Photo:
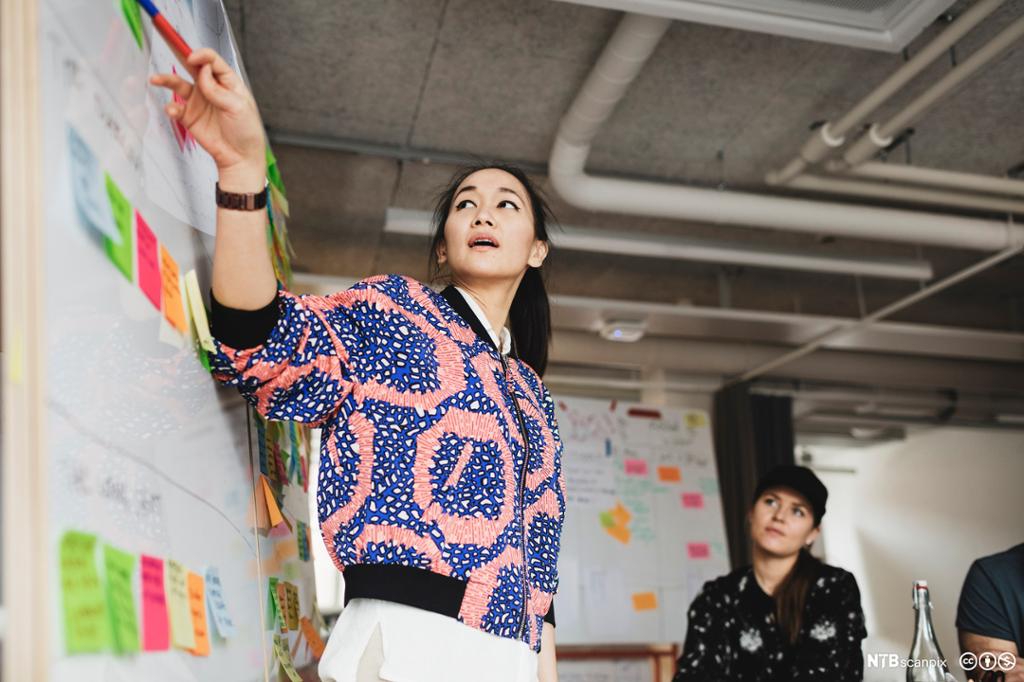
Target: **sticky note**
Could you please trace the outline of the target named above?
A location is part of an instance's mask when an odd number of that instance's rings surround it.
[[[278,603],[277,588],[278,579],[272,576],[268,578],[268,587],[266,617],[265,620],[271,627],[267,628],[272,630],[276,628],[276,620],[281,611]]]
[[[284,522],[284,518],[278,505],[272,489],[266,477],[261,475],[260,480],[263,489],[270,526],[274,527],[278,526]]]
[[[710,555],[710,548],[708,543],[699,542],[695,543],[687,543],[687,554],[690,559],[707,559]]]
[[[285,581],[278,581],[276,585],[276,599],[275,604],[281,625],[281,631],[286,634],[289,630],[288,606],[289,592]]]
[[[656,609],[658,605],[656,593],[651,592],[646,592],[642,593],[634,593],[632,596],[633,607],[635,611],[646,611]]]
[[[190,652],[198,656],[210,656],[210,640],[206,613],[205,588],[203,576],[193,572],[189,571],[187,577],[188,594],[192,628],[194,633],[195,646],[190,648]]]
[[[713,478],[702,478],[700,481],[699,486],[702,492],[706,495],[716,495],[719,491],[719,487],[717,479]]]
[[[282,668],[285,672],[291,682],[302,682],[301,677],[295,669],[291,655],[283,638],[279,634],[274,634],[274,652]]]
[[[614,526],[606,529],[606,531],[614,538],[624,544],[628,544],[631,538],[631,534],[628,528],[621,526]]]
[[[701,412],[688,412],[685,416],[685,422],[687,427],[693,429],[707,427],[707,417],[705,413]]]
[[[109,199],[105,184],[105,177],[101,170],[98,159],[74,128],[69,125],[67,129],[68,150],[76,215],[81,226],[101,236],[105,236],[120,242],[120,237],[109,207]]]
[[[262,481],[265,477],[260,473],[260,479],[255,483],[253,508],[255,515],[255,524],[258,529],[267,531],[270,527],[268,509],[266,497],[267,488],[263,485]]]
[[[704,506],[704,498],[702,493],[696,492],[690,493],[683,493],[681,497],[682,507],[689,509],[702,509]]]
[[[300,520],[296,522],[296,536],[298,555],[301,561],[310,561],[309,551],[307,527],[305,523]]]
[[[299,595],[297,585],[290,583],[285,583],[287,598],[287,604],[286,609],[288,626],[290,630],[297,630],[299,627]]]
[[[646,476],[648,473],[648,465],[645,460],[637,459],[627,459],[624,463],[625,474],[633,476]]]
[[[190,270],[185,276],[185,289],[192,320],[199,340],[200,347],[209,352],[217,352],[210,329],[206,312],[195,270]]]
[[[121,8],[122,14],[140,50],[144,48],[144,43],[142,21],[139,5],[136,0],[121,0]]]
[[[104,651],[110,648],[111,638],[106,599],[95,562],[96,535],[68,530],[62,537],[60,543],[60,571],[66,648],[68,653],[90,653]]]
[[[136,259],[138,271],[138,285],[147,298],[157,310],[161,310],[161,280],[158,247],[158,240],[142,216],[136,211],[135,215],[136,231]]]
[[[105,174],[106,188],[109,202],[118,236],[116,240],[107,236],[103,236],[103,246],[105,253],[127,280],[132,281],[132,262],[133,254],[132,233],[132,207],[109,174]]]
[[[143,638],[143,649],[147,651],[162,651],[169,648],[169,617],[165,594],[164,571],[164,562],[158,558],[142,555],[140,559]]]
[[[178,264],[162,244],[159,246],[160,260],[160,270],[162,286],[162,296],[164,317],[174,328],[183,333],[187,331],[187,327],[182,302]]]
[[[214,624],[220,637],[226,639],[232,637],[235,633],[235,627],[227,606],[223,593],[223,587],[220,580],[218,569],[212,566],[207,568],[205,575],[206,596]]]
[[[266,427],[262,419],[256,418],[257,434],[257,441],[259,456],[260,472],[265,475],[269,475],[269,466]]]
[[[268,183],[279,191],[283,196],[285,193],[285,188],[279,170],[276,158],[268,144],[265,149]]]
[[[107,601],[112,626],[114,648],[117,653],[134,653],[140,650],[138,631],[138,624],[133,593],[133,577],[136,557],[106,544],[104,548],[104,557]]]
[[[318,661],[322,656],[325,648],[325,644],[322,639],[319,633],[309,618],[302,616],[300,619],[300,629],[314,656]]]
[[[610,528],[615,526],[616,524],[615,520],[610,511],[599,512],[599,519],[602,527],[606,528]]]
[[[620,502],[617,502],[616,507],[611,512],[616,524],[624,527],[632,520],[632,516],[628,509]]]
[[[658,466],[658,478],[660,482],[673,483],[680,482],[682,478],[680,470],[678,466]]]
[[[306,459],[304,458],[300,458],[301,474],[301,479],[304,492],[308,493],[309,479],[308,467],[307,466]]]
[[[188,572],[180,563],[168,558],[165,565],[165,589],[168,606],[171,631],[171,639],[174,646],[187,650],[191,650],[196,647],[195,633],[192,623],[192,615],[190,607],[188,585]]]

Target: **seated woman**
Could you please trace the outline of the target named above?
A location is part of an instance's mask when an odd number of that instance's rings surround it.
[[[820,532],[819,526],[826,507],[827,489],[809,468],[789,465],[776,467],[759,481],[747,519],[753,547],[753,564],[706,583],[689,608],[686,640],[674,682],[705,682],[714,681],[749,682],[826,680],[833,682],[863,680],[861,641],[866,635],[857,582],[851,573],[823,563],[808,552]]]

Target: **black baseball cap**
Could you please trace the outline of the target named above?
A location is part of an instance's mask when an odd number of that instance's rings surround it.
[[[753,497],[753,503],[768,489],[776,487],[783,487],[791,489],[799,493],[806,498],[812,509],[815,519],[815,526],[819,525],[825,513],[828,494],[827,489],[817,476],[807,467],[795,465],[779,465],[767,472],[759,481]]]

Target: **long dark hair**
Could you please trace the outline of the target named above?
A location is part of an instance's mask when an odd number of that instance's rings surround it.
[[[780,584],[775,591],[774,596],[776,619],[786,639],[791,645],[798,641],[803,622],[804,609],[810,588],[820,574],[821,561],[812,555],[807,548],[801,548],[796,562],[785,579]]]
[[[543,375],[547,365],[551,331],[550,306],[543,273],[541,268],[528,267],[517,289],[510,309],[509,318],[514,350],[518,358],[531,366],[539,375]],[[444,229],[458,187],[472,174],[484,169],[496,169],[506,172],[516,178],[522,185],[527,193],[533,217],[535,237],[550,244],[548,233],[548,224],[553,222],[553,216],[545,198],[521,169],[510,165],[498,163],[484,163],[458,169],[446,188],[438,197],[433,214],[434,232],[430,247],[430,279],[437,279],[441,273],[437,260],[438,248],[444,240]]]

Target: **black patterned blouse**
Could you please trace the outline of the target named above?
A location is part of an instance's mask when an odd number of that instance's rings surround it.
[[[707,583],[691,605],[688,615],[688,629],[683,653],[673,682],[706,682],[727,680],[731,682],[808,681],[850,682],[863,680],[863,661],[861,642],[866,633],[858,586],[853,574],[822,563],[819,577],[812,585],[806,601],[803,623],[799,639],[795,645],[787,643],[774,615],[774,601],[758,585],[751,567],[742,568]]]

